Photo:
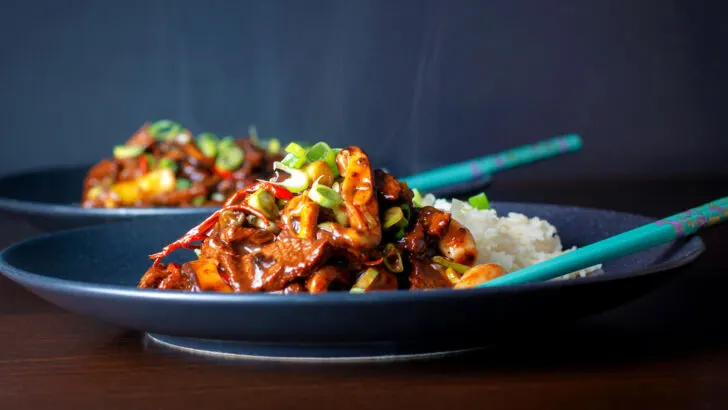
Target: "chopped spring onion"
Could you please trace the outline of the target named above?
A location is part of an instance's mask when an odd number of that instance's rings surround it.
[[[116,145],[113,150],[113,157],[119,159],[123,159],[134,158],[142,154],[145,150],[144,146],[132,145]]]
[[[174,160],[167,158],[161,158],[158,164],[158,168],[159,168],[169,169],[176,173],[178,167],[176,162]]]
[[[144,154],[145,158],[146,158],[148,170],[154,168],[156,164],[156,160],[154,156],[152,154],[148,153]]]
[[[218,153],[215,165],[217,168],[225,171],[233,171],[239,168],[244,163],[244,150],[236,144],[232,137],[226,137],[221,139],[217,146]]]
[[[346,207],[341,205],[340,206],[334,207],[333,210],[335,219],[338,224],[344,227],[348,227],[349,225],[349,220],[348,215],[346,212]]]
[[[450,267],[447,267],[444,272],[445,277],[450,281],[453,286],[459,282],[461,277],[459,273],[454,269]]]
[[[293,154],[289,153],[283,158],[282,163],[290,168],[299,169],[304,165],[305,161],[305,157],[299,157]]]
[[[199,257],[201,253],[201,249],[195,249],[193,250],[198,257]]]
[[[178,190],[182,190],[189,189],[191,186],[191,182],[189,179],[179,178],[176,181],[176,189]]]
[[[350,291],[350,292],[357,293],[365,292],[373,283],[378,276],[379,272],[376,268],[368,268],[359,278]]]
[[[386,245],[383,251],[383,262],[388,270],[394,273],[399,273],[403,271],[403,264],[401,255],[398,249],[391,243]]]
[[[288,144],[288,145],[285,149],[286,152],[294,155],[299,158],[302,158],[305,162],[307,152],[305,148],[304,148],[300,145],[294,142],[292,142]]]
[[[408,204],[402,204],[401,207],[404,217],[405,220],[409,221],[411,217],[411,210]]]
[[[399,240],[403,238],[405,235],[405,225],[401,225],[399,229],[394,235],[395,240]]]
[[[400,207],[393,207],[386,210],[384,214],[384,219],[383,228],[387,229],[399,224],[405,221],[404,215]]]
[[[176,138],[182,129],[181,125],[173,121],[169,120],[160,120],[151,124],[148,128],[148,132],[154,137],[158,140],[163,141],[168,141]]]
[[[272,194],[265,190],[259,189],[250,196],[247,201],[250,206],[258,210],[264,214],[267,218],[272,219],[276,218],[278,216],[279,210],[276,204],[276,198]]]
[[[248,127],[248,135],[253,142],[257,144],[259,140],[259,137],[257,132],[257,128],[253,125],[252,125]]]
[[[192,204],[196,206],[200,206],[206,203],[206,198],[203,196],[197,196],[192,199]]]
[[[320,161],[324,161],[331,169],[335,177],[339,175],[338,168],[336,164],[336,155],[329,145],[324,142],[318,142],[309,148],[306,153],[306,159],[310,162]]]
[[[341,193],[341,184],[340,186],[339,182],[334,182],[331,187],[335,192],[340,193]]]
[[[335,208],[343,201],[340,195],[332,189],[320,183],[319,182],[322,177],[315,180],[311,188],[308,192],[308,197],[321,206],[331,209]]]
[[[290,168],[280,162],[275,161],[273,166],[274,170],[282,170],[290,174],[290,177],[284,181],[279,183],[279,185],[283,186],[293,193],[301,192],[305,190],[309,187],[310,183],[310,179],[306,173],[297,169]]]
[[[272,138],[268,143],[267,149],[270,153],[274,153],[276,154],[280,152],[281,148],[281,144],[279,140],[275,138]]]
[[[457,272],[461,274],[465,273],[468,269],[472,268],[470,266],[459,264],[449,260],[441,256],[435,256],[431,259],[435,262],[448,268],[452,268]]]
[[[216,135],[212,133],[206,132],[200,134],[197,138],[196,143],[198,147],[205,157],[213,158],[217,155],[217,151],[218,139]]]
[[[474,196],[472,196],[468,199],[469,204],[474,208],[478,210],[485,210],[490,209],[489,201],[485,193],[481,193]]]
[[[412,201],[414,206],[418,208],[422,208],[422,204],[423,198],[420,192],[415,188],[416,189],[412,189],[413,194],[413,198]]]

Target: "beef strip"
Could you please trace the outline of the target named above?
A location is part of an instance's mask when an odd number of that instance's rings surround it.
[[[320,266],[328,259],[331,249],[329,242],[325,240],[308,240],[300,239],[281,234],[275,241],[257,250],[242,257],[240,261],[240,268],[232,272],[230,279],[231,285],[239,291],[262,291],[267,292],[283,290],[287,285],[295,280],[309,275],[312,271]]]
[[[447,288],[451,288],[452,284],[442,272],[432,266],[432,262],[423,257],[419,257],[415,255],[410,255],[409,260],[412,267],[409,275],[410,289],[426,289]]]

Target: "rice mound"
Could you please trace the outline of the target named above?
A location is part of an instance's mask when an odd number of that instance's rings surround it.
[[[507,273],[512,272],[557,256],[577,248],[575,247],[564,250],[556,228],[547,221],[536,217],[529,218],[525,215],[511,212],[506,216],[499,216],[495,210],[479,210],[475,209],[465,202],[454,199],[450,202],[444,199],[437,199],[431,193],[423,197],[423,205],[433,206],[438,209],[451,213],[453,218],[470,230],[474,237],[478,253],[477,264],[494,263],[502,266]],[[601,269],[601,265],[597,265],[556,278],[555,280],[585,277],[593,274]]]

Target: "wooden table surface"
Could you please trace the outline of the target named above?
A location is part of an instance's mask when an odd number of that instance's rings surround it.
[[[646,296],[620,308],[569,325],[557,334],[544,334],[538,342],[544,349],[528,351],[528,341],[518,345],[497,347],[479,353],[434,361],[372,365],[289,365],[242,362],[223,362],[172,353],[145,343],[142,335],[61,311],[5,279],[0,279],[0,409],[129,409],[236,408],[401,409],[437,408],[600,409],[728,409],[728,272],[725,261],[728,250],[728,225],[715,227],[703,234],[708,250],[687,272]],[[541,185],[496,183],[490,192],[491,199],[572,204],[628,211],[660,217],[728,194],[728,179],[693,181],[596,182]],[[37,232],[19,221],[0,220],[0,247]]]

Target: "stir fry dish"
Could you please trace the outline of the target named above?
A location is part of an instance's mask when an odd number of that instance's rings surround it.
[[[280,152],[280,144],[276,139],[264,144],[258,140],[255,129],[251,127],[248,137],[240,138],[227,137],[219,138],[214,134],[206,132],[195,137],[178,123],[166,119],[145,124],[129,138],[125,145],[115,146],[112,158],[103,159],[89,170],[84,182],[82,207],[176,207],[220,205],[232,194],[259,179],[267,179],[273,174],[272,163],[283,158]]]
[[[474,265],[478,253],[471,232],[452,218],[450,214],[430,206],[418,207],[418,195],[391,175],[381,170],[373,170],[363,149],[353,146],[338,150],[320,142],[306,149],[293,143],[287,147],[289,153],[283,161],[274,163],[275,175],[268,181],[258,181],[239,190],[226,201],[223,207],[177,240],[149,257],[155,261],[140,280],[138,287],[196,292],[205,291],[225,292],[316,293],[331,291],[348,291],[352,293],[402,289],[423,290],[442,288],[469,288],[505,273],[498,264]],[[198,258],[181,264],[162,262],[163,258],[179,248],[195,249]]]

